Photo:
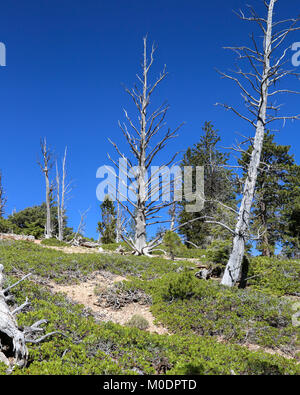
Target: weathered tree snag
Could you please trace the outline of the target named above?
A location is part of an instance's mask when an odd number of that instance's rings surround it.
[[[135,122],[128,114],[126,110],[124,111],[127,122],[130,126],[130,130],[124,122],[124,124],[118,123],[124,135],[132,153],[132,160],[127,159],[120,148],[114,142],[110,141],[119,155],[126,163],[126,170],[121,167],[109,155],[109,158],[119,170],[119,172],[127,177],[129,173],[134,176],[136,188],[129,187],[130,191],[134,198],[124,195],[116,188],[117,201],[133,220],[135,231],[134,240],[130,237],[121,232],[121,238],[132,248],[136,255],[149,255],[151,251],[155,248],[155,242],[151,244],[147,242],[147,230],[149,226],[159,223],[169,222],[171,221],[162,221],[157,214],[163,209],[169,207],[171,203],[164,201],[160,203],[157,199],[152,199],[155,193],[159,192],[159,182],[157,185],[158,176],[166,173],[166,169],[171,165],[178,154],[178,152],[173,155],[168,162],[159,166],[156,172],[147,179],[147,173],[156,157],[167,144],[171,140],[176,137],[179,127],[174,130],[168,129],[164,131],[160,141],[154,142],[155,138],[162,130],[165,126],[165,120],[168,110],[168,106],[164,104],[151,112],[150,107],[153,93],[160,84],[167,77],[166,67],[151,85],[149,81],[150,73],[154,60],[155,47],[153,45],[150,55],[150,59],[148,59],[147,43],[147,37],[143,38],[144,49],[141,76],[137,75],[140,85],[131,90],[127,89],[126,90],[133,100],[138,112],[138,122]],[[163,181],[162,191],[170,185],[170,181]],[[119,185],[123,183],[122,177],[118,176]]]
[[[13,298],[8,295],[8,291],[30,276],[32,274],[28,274],[14,284],[3,290],[4,279],[3,270],[3,265],[0,264],[0,361],[6,364],[10,370],[14,368],[14,366],[23,367],[26,365],[28,354],[26,343],[38,343],[51,336],[60,332],[52,332],[45,335],[38,339],[34,339],[33,335],[38,332],[43,332],[43,328],[39,328],[41,324],[47,323],[46,319],[38,321],[29,327],[25,327],[23,330],[19,329],[16,318],[16,314],[23,310],[27,306],[30,304],[27,299],[22,305],[12,310],[8,307],[8,302]]]
[[[3,289],[3,283],[4,279],[3,272],[3,265],[0,265],[0,360],[9,366],[17,365],[20,366],[24,366],[26,362],[28,354],[28,351],[26,346],[25,335],[22,331],[19,330],[14,314],[10,310],[6,302],[10,299],[6,294],[7,290]]]
[[[71,183],[66,183],[66,179],[67,175],[66,170],[66,164],[67,148],[66,146],[64,156],[62,162],[62,177],[60,177],[58,167],[56,161],[56,180],[57,202],[57,206],[58,228],[58,240],[63,242],[64,235],[65,223],[66,201],[67,197],[71,191]]]
[[[261,50],[253,37],[254,48],[242,47],[229,47],[238,55],[240,60],[245,59],[249,62],[251,71],[243,71],[240,67],[237,72],[238,78],[221,72],[222,78],[227,78],[235,82],[241,90],[247,108],[251,114],[249,118],[231,106],[223,104],[224,108],[232,111],[241,118],[251,124],[255,130],[255,135],[253,141],[253,149],[244,186],[241,203],[234,232],[233,247],[221,283],[224,285],[232,287],[239,281],[245,249],[245,244],[249,236],[249,229],[252,206],[261,159],[261,155],[266,128],[269,123],[280,120],[285,121],[289,119],[294,120],[300,119],[300,115],[292,116],[277,116],[280,106],[271,101],[273,97],[280,93],[292,93],[299,94],[299,92],[283,89],[278,90],[277,85],[280,80],[289,75],[297,75],[292,71],[286,70],[282,67],[286,62],[287,48],[280,57],[273,54],[280,47],[289,33],[300,29],[300,27],[295,27],[300,18],[276,22],[273,21],[275,4],[279,0],[263,0],[267,10],[267,18],[260,18],[250,6],[251,17],[247,17],[241,12],[240,19],[258,24],[263,33],[263,41]],[[277,31],[276,27],[288,22],[292,24],[282,31]],[[243,77],[250,86],[246,86],[241,77]]]
[[[52,158],[52,154],[47,146],[46,137],[41,143],[42,162],[39,162],[39,165],[43,174],[44,174],[46,187],[46,213],[45,236],[46,239],[52,238],[52,232],[53,234],[51,219],[51,194],[53,186],[50,181],[50,172],[53,165]]]

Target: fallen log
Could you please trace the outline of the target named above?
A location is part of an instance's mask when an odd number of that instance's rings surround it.
[[[14,284],[4,289],[3,290],[4,282],[3,265],[0,264],[0,361],[7,365],[10,371],[16,366],[20,367],[24,367],[26,364],[28,356],[28,351],[26,343],[38,343],[42,341],[47,337],[51,336],[58,333],[63,334],[59,332],[52,332],[45,335],[38,339],[35,339],[34,334],[39,332],[43,332],[44,329],[39,326],[48,322],[45,320],[40,320],[29,327],[19,328],[16,318],[17,314],[30,304],[27,299],[22,305],[13,309],[9,307],[8,302],[12,300],[12,296],[7,294],[9,291],[30,276],[32,274],[28,274]]]

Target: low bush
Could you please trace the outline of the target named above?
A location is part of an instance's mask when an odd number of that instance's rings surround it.
[[[62,247],[67,246],[69,245],[65,242],[59,240],[55,238],[52,238],[48,239],[43,239],[41,243],[42,245],[49,246],[53,246]]]
[[[111,323],[97,323],[91,315],[81,306],[68,302],[63,295],[53,295],[27,279],[12,290],[17,303],[22,303],[27,295],[32,304],[26,311],[18,315],[18,320],[21,326],[30,325],[37,320],[46,318],[48,322],[45,326],[45,332],[56,331],[63,332],[66,336],[55,335],[45,339],[41,344],[29,344],[29,356],[28,365],[23,369],[15,368],[11,375],[91,375],[110,374],[114,375],[143,374],[229,374],[233,371],[237,374],[253,374],[258,375],[269,374],[294,375],[299,374],[299,366],[294,361],[261,352],[252,352],[243,347],[236,345],[218,343],[215,339],[190,335],[164,335],[152,334],[136,328],[125,327]],[[0,374],[5,374],[5,366],[0,364]],[[8,282],[14,282],[14,278],[10,277]]]
[[[153,304],[151,310],[158,321],[162,323],[175,333],[191,333],[204,336],[218,336],[224,339],[241,344],[248,343],[257,344],[264,347],[276,348],[295,355],[299,336],[299,328],[292,326],[292,318],[293,312],[291,302],[257,290],[247,289],[228,288],[220,285],[214,280],[205,281],[199,280],[190,272],[184,272],[179,274],[175,273],[168,274],[159,279],[144,284],[144,290],[152,296]]]
[[[152,258],[148,257],[112,255],[95,253],[83,254],[78,253],[70,254],[52,249],[48,249],[29,242],[19,241],[21,242],[13,242],[3,248],[0,247],[0,263],[5,263],[5,268],[7,273],[15,273],[16,270],[27,273],[32,272],[33,274],[53,280],[59,283],[72,283],[77,282],[80,278],[83,282],[92,273],[98,270],[107,270],[112,273],[126,276],[131,275],[146,280],[157,278],[166,273],[175,271],[180,267],[193,266],[193,264],[179,261],[175,264],[162,258]]]
[[[257,289],[263,290],[279,296],[288,295],[295,295],[300,296],[300,260],[292,260],[288,259],[284,260],[275,257],[271,258],[265,257],[256,257],[251,259],[251,261],[248,276],[248,285]]]
[[[46,319],[45,332],[59,331],[64,333],[67,337],[58,334],[48,338],[42,344],[29,344],[29,360],[26,369],[15,369],[12,374],[78,374],[232,374],[251,374],[260,375],[283,374],[300,374],[299,365],[293,360],[259,351],[255,353],[240,345],[251,343],[280,350],[295,356],[299,328],[293,327],[291,317],[294,313],[290,301],[277,296],[294,288],[295,280],[279,288],[265,283],[253,283],[247,290],[225,288],[213,280],[206,281],[195,278],[191,262],[172,262],[159,258],[95,254],[66,254],[25,242],[10,242],[0,244],[0,263],[4,265],[6,273],[10,274],[8,284],[16,281],[15,274],[19,276],[31,272],[36,275],[59,282],[69,283],[87,278],[93,271],[104,270],[127,276],[128,281],[117,284],[112,293],[113,297],[129,299],[133,296],[137,302],[152,301],[151,310],[157,321],[165,325],[173,335],[152,334],[134,327],[125,327],[111,323],[98,323],[87,309],[69,301],[62,294],[54,295],[32,281],[26,280],[12,290],[16,304],[21,305],[27,296],[31,305],[17,317],[20,326],[27,326],[40,319]],[[5,374],[5,367],[0,364],[0,374]],[[270,278],[276,278],[271,269]]]
[[[145,330],[149,328],[149,324],[148,320],[143,317],[143,316],[136,314],[137,315],[133,315],[130,320],[126,323],[127,326],[137,328],[141,330]]]

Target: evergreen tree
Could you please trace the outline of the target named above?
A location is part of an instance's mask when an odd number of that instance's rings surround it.
[[[224,211],[217,201],[227,204],[233,208],[235,204],[234,179],[230,171],[222,166],[228,163],[228,154],[223,153],[217,149],[216,145],[220,142],[220,137],[211,122],[205,122],[203,129],[204,134],[200,138],[199,142],[187,150],[182,161],[181,166],[190,166],[194,167],[199,166],[204,166],[204,185],[205,201],[204,208],[201,213],[189,213],[185,211],[185,200],[179,204],[179,210],[178,219],[179,225],[191,220],[200,216],[220,217],[225,215]],[[229,237],[222,228],[205,223],[200,219],[180,228],[179,233],[184,236],[185,240],[203,248],[207,247],[214,239],[225,239]],[[226,211],[226,220],[232,215]],[[195,177],[193,180],[193,186],[195,186]],[[188,242],[187,246],[191,246]]]
[[[107,194],[103,202],[100,206],[101,212],[102,222],[98,222],[98,226],[97,230],[101,236],[101,242],[104,244],[108,244],[116,242],[116,225],[117,221],[115,208],[114,204]]]
[[[299,189],[299,179],[296,174],[299,173],[299,167],[295,164],[293,156],[289,154],[290,146],[282,145],[277,144],[274,140],[274,134],[265,133],[261,157],[261,167],[258,175],[253,206],[251,224],[254,231],[260,233],[261,237],[257,244],[257,249],[265,256],[272,256],[275,252],[276,245],[286,243],[286,239],[289,226],[288,221],[288,217],[293,214],[291,208],[294,207],[297,184]],[[252,147],[250,146],[248,150],[242,156],[239,162],[244,168],[244,173],[246,174]]]
[[[282,242],[283,247],[283,251],[288,257],[293,258],[300,258],[300,166],[295,165],[290,168],[289,173],[287,177],[290,186],[289,191],[286,192],[286,202],[289,203],[285,205],[285,209],[283,215],[283,221],[285,229],[285,236]]]
[[[22,210],[13,214],[8,217],[8,227],[11,227],[14,233],[28,235],[32,235],[39,239],[43,238],[45,233],[46,215],[46,204],[44,203],[39,206],[29,207]],[[53,235],[58,234],[58,229],[57,210],[55,206],[51,206],[51,220],[53,228]],[[73,230],[70,228],[65,228],[65,237],[69,236]],[[67,221],[67,218],[64,219]]]
[[[163,243],[164,247],[170,256],[173,261],[175,257],[175,256],[179,254],[183,250],[183,246],[181,242],[181,240],[178,234],[174,232],[168,230],[165,234],[163,239]]]

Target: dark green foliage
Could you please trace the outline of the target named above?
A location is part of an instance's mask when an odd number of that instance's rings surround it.
[[[276,258],[256,257],[251,259],[250,267],[248,275],[249,277],[248,283],[251,287],[263,290],[265,292],[270,292],[278,296],[289,295],[296,295],[300,296],[300,260],[284,260]]]
[[[47,246],[49,246],[64,247],[69,245],[65,242],[59,241],[58,239],[54,238],[49,238],[51,239],[46,239],[42,240],[41,244]]]
[[[176,233],[171,231],[167,231],[164,236],[163,241],[164,248],[169,255],[170,255],[171,259],[174,259],[175,256],[179,256],[181,252],[184,248],[181,241],[180,237]]]
[[[283,242],[283,252],[290,258],[300,258],[300,189],[298,184],[298,186],[293,193],[294,195],[294,199],[292,199],[292,203],[286,210],[284,215],[285,223],[285,239]],[[300,178],[300,168],[298,165],[298,182]],[[291,193],[290,196],[291,199]]]
[[[218,133],[210,122],[205,122],[203,129],[204,134],[200,138],[199,142],[187,150],[182,161],[181,165],[196,168],[196,166],[204,166],[204,189],[206,202],[203,210],[199,213],[188,213],[185,209],[185,200],[180,205],[179,216],[178,220],[179,224],[183,224],[188,221],[201,216],[207,216],[221,219],[225,216],[227,223],[230,223],[232,215],[231,211],[226,210],[224,213],[224,208],[211,200],[217,200],[234,208],[235,203],[234,182],[231,172],[222,166],[227,164],[229,156],[218,150],[217,145],[220,141]],[[198,220],[180,228],[179,233],[183,235],[187,240],[202,248],[206,248],[213,240],[218,239],[224,240],[231,237],[223,228],[215,225],[204,223],[204,220]],[[195,175],[194,173],[193,185],[195,185]]]
[[[32,303],[27,312],[18,315],[18,319],[21,325],[29,325],[39,319],[46,318],[48,322],[45,327],[46,333],[55,330],[64,332],[67,337],[56,335],[37,345],[29,345],[29,363],[25,369],[16,368],[11,375],[81,375],[120,374],[124,375],[135,374],[159,374],[158,367],[162,360],[168,367],[167,374],[229,374],[233,371],[237,374],[279,374],[284,375],[299,374],[299,368],[294,361],[260,352],[252,352],[240,346],[227,344],[221,344],[210,338],[191,335],[163,335],[151,334],[136,328],[124,327],[110,323],[96,323],[92,316],[80,306],[67,302],[63,295],[52,295],[30,281],[25,281],[14,289],[14,296],[19,304],[24,301],[24,295],[28,296]],[[5,366],[0,364],[0,374],[5,374]],[[10,278],[10,282],[16,279]]]
[[[40,276],[33,281],[39,281],[39,277],[50,278],[57,282],[68,283],[85,279],[94,271],[103,269],[128,276],[129,280],[118,285],[121,295],[141,295],[152,299],[152,311],[156,319],[177,334],[163,335],[151,334],[138,329],[107,323],[97,323],[86,309],[69,301],[62,295],[53,295],[28,279],[12,290],[18,305],[22,304],[27,296],[32,304],[17,317],[20,325],[29,325],[39,319],[47,318],[46,333],[55,330],[65,333],[68,337],[56,335],[37,345],[29,345],[29,365],[24,369],[15,369],[12,374],[73,374],[159,374],[158,366],[162,360],[168,366],[166,374],[231,374],[231,369],[237,374],[299,374],[299,366],[295,361],[262,352],[253,352],[232,342],[242,343],[247,341],[293,353],[295,345],[297,328],[290,327],[291,309],[289,301],[251,289],[243,290],[224,288],[214,281],[202,281],[195,278],[194,271],[186,270],[194,265],[190,262],[171,262],[165,259],[129,256],[90,254],[67,254],[26,242],[3,241],[0,245],[0,261],[5,267],[5,272],[9,274],[8,283],[15,282],[14,273],[31,273]],[[217,341],[214,335],[231,342],[224,344]],[[5,367],[0,365],[0,374],[5,374]]]
[[[31,235],[38,239],[43,239],[45,231],[46,215],[46,204],[44,203],[39,206],[29,207],[25,209],[13,214],[8,217],[8,225],[11,224],[13,232],[17,234]],[[57,234],[58,228],[57,213],[57,209],[53,206],[51,209],[51,221],[54,233]],[[72,229],[65,227],[65,237],[67,237],[72,233]]]
[[[152,310],[157,319],[174,332],[184,334],[192,333],[200,335],[220,336],[224,339],[242,344],[248,342],[263,346],[285,350],[295,353],[296,349],[297,336],[299,336],[299,330],[292,325],[292,316],[293,312],[291,304],[288,300],[282,300],[262,292],[248,289],[244,290],[226,288],[211,280],[207,281],[197,279],[190,273],[175,274],[171,273],[156,281],[151,285],[147,285],[148,292],[152,295],[153,303]]]
[[[116,237],[116,224],[117,222],[115,209],[114,204],[108,195],[100,206],[101,210],[102,222],[98,222],[97,232],[99,232],[101,236],[101,242],[104,244],[108,244],[115,243]]]
[[[11,233],[18,234],[20,231],[18,227],[10,221],[11,220],[5,219],[0,217],[0,233]]]
[[[227,240],[223,241],[219,240],[216,240],[211,243],[211,245],[207,248],[206,253],[206,258],[210,261],[214,263],[219,265],[224,266],[226,265],[231,251],[232,245],[231,241]]]
[[[24,242],[5,242],[5,248],[0,248],[0,263],[4,264],[6,272],[13,272],[14,268],[23,272],[31,272],[40,276],[52,279],[58,282],[64,282],[69,283],[76,282],[80,277],[83,281],[90,274],[95,271],[105,269],[113,273],[124,275],[133,275],[143,279],[153,279],[171,271],[176,271],[179,266],[193,266],[191,263],[179,261],[175,264],[162,258],[155,258],[132,256],[122,256],[118,254],[112,254],[112,255],[96,253],[84,254],[66,254],[60,251],[39,246],[29,242]]]
[[[265,256],[272,256],[275,252],[275,248],[277,244],[286,245],[290,226],[289,223],[292,219],[295,203],[300,194],[299,189],[300,167],[295,164],[294,157],[289,154],[290,146],[282,145],[277,144],[274,140],[274,135],[267,131],[265,134],[261,158],[261,168],[259,172],[256,184],[256,189],[253,210],[252,225],[255,232],[259,230],[262,235],[261,239],[257,242],[257,249]],[[247,152],[243,154],[239,164],[244,167],[244,174],[246,174],[252,148],[251,146]],[[297,231],[293,233],[293,224],[289,232],[297,238]],[[292,238],[290,240],[293,246]]]
[[[9,217],[10,222],[18,229],[18,233],[26,235],[32,235],[39,239],[43,238],[45,232],[46,214],[46,206],[44,203],[40,206],[36,206],[27,208],[10,216]],[[56,211],[53,207],[51,211],[52,215],[52,221],[53,227],[55,230],[57,226]]]

